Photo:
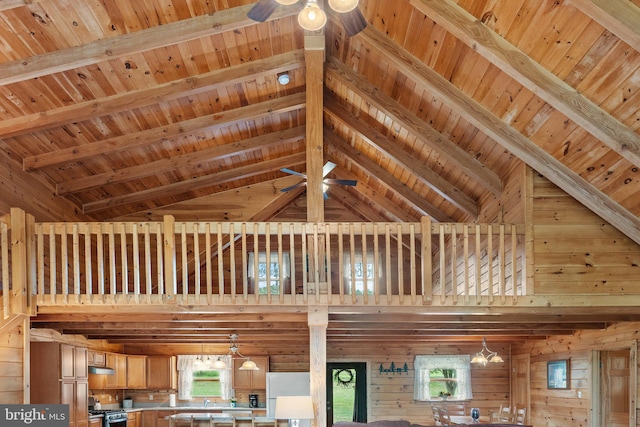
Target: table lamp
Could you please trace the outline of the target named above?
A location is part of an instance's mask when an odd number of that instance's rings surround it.
[[[276,398],[275,413],[275,419],[289,419],[289,427],[299,427],[299,421],[302,419],[314,419],[314,410],[311,396],[279,396]]]

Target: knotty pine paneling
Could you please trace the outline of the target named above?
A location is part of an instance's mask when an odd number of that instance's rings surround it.
[[[533,205],[533,246],[535,265],[534,277],[536,293],[552,295],[577,293],[590,294],[615,294],[619,295],[640,293],[640,284],[637,280],[637,266],[640,259],[640,246],[625,236],[613,227],[538,174],[534,174]]]
[[[532,340],[522,343],[513,343],[512,348],[512,355],[531,354],[531,382],[530,391],[531,395],[530,424],[536,426],[559,427],[580,427],[590,425],[590,407],[600,404],[598,400],[594,400],[591,391],[591,372],[592,367],[591,352],[596,351],[626,348],[636,345],[640,323],[630,322],[613,325],[603,331],[578,331],[572,336],[552,336],[544,340]],[[546,386],[546,364],[548,360],[570,359],[571,388],[567,390],[549,390]],[[582,398],[578,397],[580,391]]]
[[[27,321],[23,321],[0,334],[0,383],[2,386],[0,389],[0,401],[4,404],[19,404],[28,403],[24,395],[25,371],[24,364],[29,361],[24,359],[24,355],[28,348],[25,349],[25,337],[24,335],[28,325]]]

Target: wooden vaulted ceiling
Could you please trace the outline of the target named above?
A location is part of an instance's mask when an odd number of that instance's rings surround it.
[[[256,23],[245,16],[253,5],[249,0],[156,0],[124,2],[112,0],[0,0],[0,141],[6,161],[21,163],[26,178],[46,183],[58,197],[71,202],[90,220],[158,219],[163,213],[194,220],[306,220],[307,199],[304,188],[284,194],[280,190],[301,180],[280,171],[282,167],[309,172],[308,128],[323,136],[316,164],[336,162],[331,178],[358,180],[356,187],[331,186],[323,208],[326,220],[416,221],[425,214],[437,221],[476,221],[483,203],[503,196],[503,182],[520,162],[530,166],[640,244],[640,87],[640,0],[360,0],[359,8],[369,25],[359,34],[349,37],[333,13],[323,33],[307,37],[295,20],[299,6],[279,6],[266,23]],[[321,70],[309,68],[307,52],[321,47]],[[321,75],[322,90],[309,88],[306,80],[311,72]],[[291,80],[287,86],[278,85],[277,75],[288,72]],[[307,114],[310,107],[321,108],[319,120]]]

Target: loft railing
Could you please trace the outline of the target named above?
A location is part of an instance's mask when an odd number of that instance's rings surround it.
[[[508,303],[526,294],[524,275],[524,227],[506,224],[473,224],[431,223],[427,217],[419,223],[293,223],[178,222],[168,215],[162,222],[36,223],[25,228],[24,263],[28,293],[33,294],[37,305],[130,303],[215,304],[266,304],[421,305],[450,300],[455,303]],[[2,283],[9,283],[8,246],[2,245]],[[2,239],[10,239],[9,230],[5,227],[0,230]],[[2,310],[9,311],[5,297]]]

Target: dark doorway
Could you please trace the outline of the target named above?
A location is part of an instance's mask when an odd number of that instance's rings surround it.
[[[327,363],[327,426],[332,426],[335,422],[344,421],[367,422],[367,394],[366,363],[362,362],[341,362],[337,363]]]

